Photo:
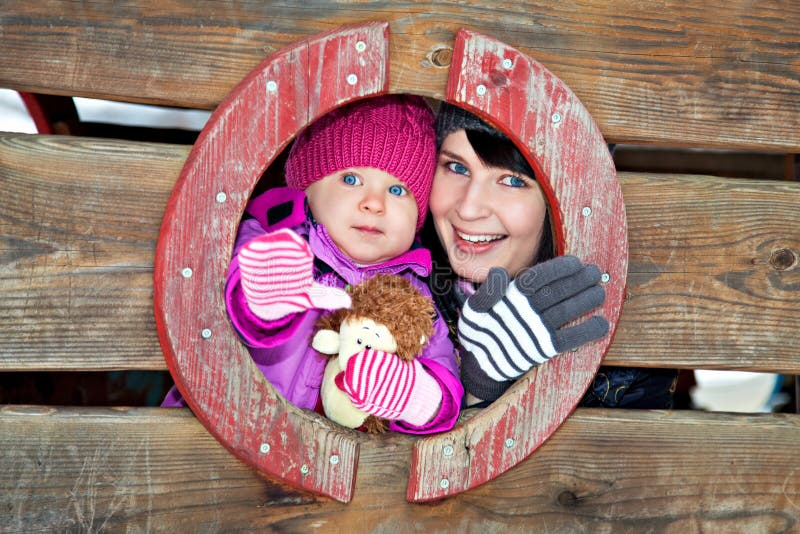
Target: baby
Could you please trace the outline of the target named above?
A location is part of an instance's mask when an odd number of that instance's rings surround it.
[[[226,284],[226,300],[228,315],[260,370],[280,394],[300,408],[320,410],[320,391],[326,359],[308,345],[316,322],[325,311],[349,306],[351,300],[343,288],[379,273],[401,275],[430,298],[430,291],[422,278],[431,274],[430,252],[417,244],[415,237],[424,220],[436,162],[436,149],[433,113],[421,97],[388,95],[360,101],[334,110],[307,127],[294,142],[285,165],[287,188],[275,188],[251,200],[241,224]],[[393,413],[390,430],[421,434],[451,430],[457,418],[463,394],[454,353],[444,321],[437,314],[433,335],[420,356],[412,361],[401,361],[396,354],[381,351],[361,352],[349,359],[343,383],[349,383],[369,365],[394,369],[411,366],[401,374],[412,378],[399,387],[388,374],[372,373],[357,392],[347,392],[354,405],[381,418]],[[182,405],[182,400],[174,387],[162,405]]]

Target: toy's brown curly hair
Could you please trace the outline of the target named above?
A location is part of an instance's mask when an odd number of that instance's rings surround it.
[[[409,361],[419,354],[424,346],[419,343],[423,335],[427,343],[433,334],[433,322],[436,315],[431,298],[424,295],[405,278],[395,275],[379,274],[350,287],[349,291],[352,301],[351,308],[337,310],[323,316],[316,324],[318,329],[330,329],[338,332],[342,323],[349,318],[367,318],[385,326],[396,340],[397,346],[397,354],[401,359]]]

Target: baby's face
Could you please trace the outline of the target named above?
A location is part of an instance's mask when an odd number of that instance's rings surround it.
[[[414,197],[405,185],[394,176],[381,170],[369,167],[357,167],[336,172],[317,181],[305,190],[315,220],[324,225],[331,238],[343,253],[356,263],[362,265],[373,265],[389,260],[409,250],[415,236],[418,211]]]

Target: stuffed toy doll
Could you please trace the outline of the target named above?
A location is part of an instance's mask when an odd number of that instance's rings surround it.
[[[319,352],[331,356],[326,366],[321,387],[321,399],[326,416],[332,421],[349,428],[364,427],[368,433],[381,433],[387,429],[387,421],[361,411],[353,405],[348,396],[337,384],[347,366],[348,360],[355,354],[368,350],[389,352],[395,354],[402,360],[410,361],[420,354],[433,333],[433,324],[435,312],[431,299],[420,292],[407,280],[399,276],[381,274],[365,280],[349,288],[352,304],[350,308],[337,310],[324,315],[317,323],[318,330],[312,341],[312,347]]]

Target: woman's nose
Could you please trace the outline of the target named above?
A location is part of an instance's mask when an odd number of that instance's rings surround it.
[[[491,212],[489,208],[490,204],[488,197],[488,193],[482,185],[474,180],[471,180],[461,191],[457,199],[456,211],[461,218],[466,220],[477,219],[488,216]]]

